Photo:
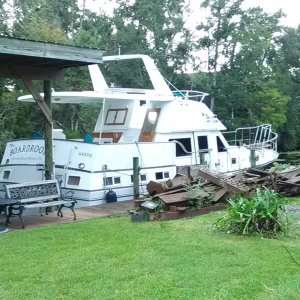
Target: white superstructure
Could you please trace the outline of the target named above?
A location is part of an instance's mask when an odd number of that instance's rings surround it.
[[[145,185],[151,180],[159,181],[171,178],[175,175],[177,166],[194,165],[205,165],[213,170],[221,172],[234,172],[248,168],[255,162],[257,167],[269,164],[277,158],[277,135],[272,132],[270,124],[251,128],[241,128],[231,133],[231,142],[227,141],[221,131],[227,129],[202,101],[207,94],[193,91],[178,91],[172,92],[153,62],[147,55],[126,55],[105,57],[103,62],[133,59],[142,59],[153,87],[152,89],[141,89],[109,87],[98,66],[89,66],[94,92],[53,92],[52,103],[77,103],[102,102],[102,108],[90,141],[66,140],[61,130],[54,131],[54,154],[55,176],[62,181],[62,189],[75,190],[75,196],[82,206],[98,204],[105,202],[105,195],[111,189],[117,193],[118,201],[132,198],[133,192],[132,172],[133,157],[138,157],[140,165],[140,193],[146,193]],[[44,179],[44,139],[10,140],[7,144],[0,168],[0,180],[2,184],[14,182],[26,182]],[[19,101],[33,101],[32,96],[19,97]]]

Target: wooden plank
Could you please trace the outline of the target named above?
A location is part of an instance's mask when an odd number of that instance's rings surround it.
[[[243,184],[231,178],[229,178],[223,175],[217,174],[213,172],[206,168],[200,168],[199,171],[199,175],[205,179],[221,187],[226,187],[229,191],[242,194],[247,193],[249,192],[250,188]]]
[[[159,196],[164,195],[174,194],[182,192],[186,192],[186,189],[184,188],[177,188],[179,189],[172,190],[158,194],[154,195],[157,197],[161,197]]]
[[[289,179],[293,177],[298,176],[300,173],[300,168],[298,168],[291,171],[285,172],[280,172],[279,175],[280,176],[285,179]]]
[[[300,182],[300,176],[296,176],[292,177],[290,179],[286,180],[286,182],[299,184]]]
[[[277,186],[278,184],[281,188],[283,185],[283,187],[287,186],[286,187],[290,186],[288,187],[300,187],[300,184],[294,183],[288,181],[284,181],[278,180],[277,182]]]
[[[246,171],[245,176],[246,176],[259,178],[261,175],[251,173],[247,172]]]
[[[159,198],[165,203],[169,205],[171,204],[178,203],[186,203],[186,200],[187,192],[183,192],[179,193],[171,194],[165,195],[167,194],[161,195],[159,195]]]
[[[23,206],[26,208],[40,208],[47,207],[56,206],[64,204],[69,204],[72,202],[70,201],[58,200],[56,201],[44,202],[40,203],[26,204]]]
[[[217,192],[212,199],[211,202],[214,203],[218,201],[224,196],[227,194],[225,193],[229,193],[228,192],[227,188],[223,188]]]
[[[247,170],[248,173],[255,174],[260,176],[264,176],[264,175],[266,176],[270,174],[268,171],[264,171],[259,169],[253,168],[251,168]]]
[[[154,213],[150,213],[149,216],[149,221],[162,220],[171,220],[189,217],[205,214],[216,211],[222,210],[226,208],[226,204],[220,204],[211,206],[205,207],[203,207],[199,209],[193,209],[189,210],[172,212]]]
[[[265,181],[270,179],[271,174],[267,175],[269,176],[258,177],[252,178],[245,178],[245,182],[248,183],[261,183]]]

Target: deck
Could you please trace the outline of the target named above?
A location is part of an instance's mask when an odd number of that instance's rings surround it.
[[[134,200],[127,200],[129,201],[124,201],[104,204],[100,205],[79,208],[75,209],[77,220],[76,222],[93,218],[100,217],[104,217],[116,215],[123,213],[134,208]],[[54,224],[60,224],[73,222],[73,214],[68,208],[62,211],[64,215],[62,218],[57,216],[55,212],[51,212],[47,215],[42,216],[38,215],[23,216],[24,222],[27,229],[38,227],[47,226]],[[22,229],[20,221],[18,217],[13,217],[15,218],[11,218],[11,224],[8,228],[11,230],[17,230]],[[5,215],[0,213],[0,226],[5,226]]]

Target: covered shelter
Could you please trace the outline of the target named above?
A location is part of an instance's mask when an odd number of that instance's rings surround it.
[[[28,40],[5,37],[0,37],[0,77],[5,78],[16,78],[21,79],[39,106],[43,113],[45,121],[45,179],[52,179],[54,175],[53,166],[52,126],[51,91],[51,81],[56,80],[62,80],[65,68],[82,66],[94,64],[102,63],[102,59],[103,53],[100,49],[86,48],[54,43]],[[41,96],[34,84],[32,80],[42,80],[44,83],[44,97]]]

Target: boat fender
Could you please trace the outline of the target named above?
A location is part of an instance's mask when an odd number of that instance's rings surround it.
[[[105,198],[107,203],[117,202],[117,196],[115,192],[111,189],[106,193]]]

